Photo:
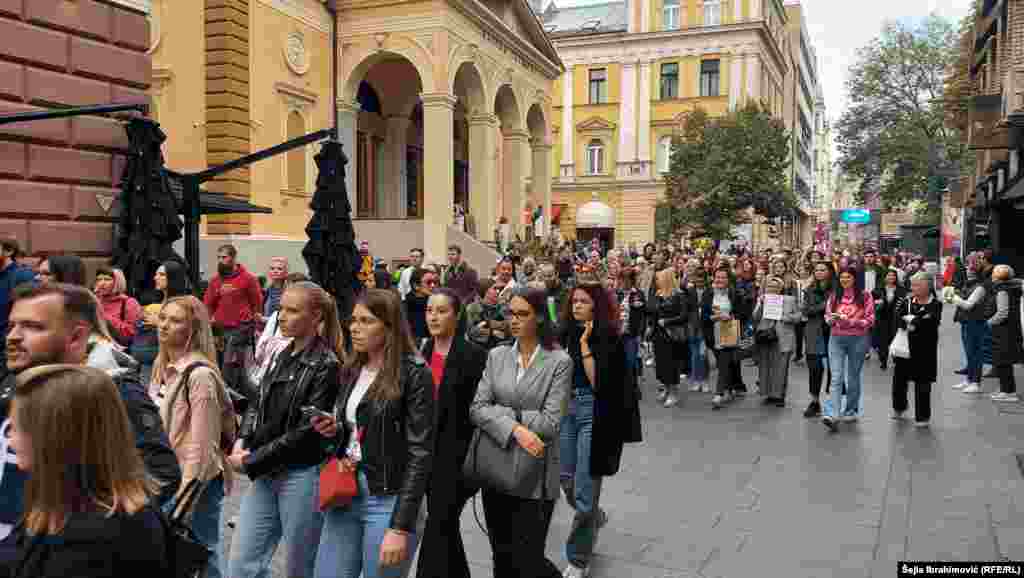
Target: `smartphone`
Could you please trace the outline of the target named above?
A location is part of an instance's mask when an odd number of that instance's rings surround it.
[[[314,406],[305,406],[299,409],[307,419],[311,419],[313,417],[320,417],[325,418],[334,419],[333,414],[320,409]]]

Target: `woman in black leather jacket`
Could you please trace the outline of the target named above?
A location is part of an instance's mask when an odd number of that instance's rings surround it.
[[[358,494],[349,505],[325,511],[314,576],[325,578],[394,578],[405,575],[417,544],[416,528],[421,502],[431,477],[434,439],[434,386],[429,369],[417,353],[399,297],[391,291],[370,289],[359,297],[352,312],[351,337],[355,355],[346,369],[332,417],[313,417],[312,424],[319,433],[333,443],[332,451],[340,460],[341,466],[356,473]]]
[[[247,412],[238,442],[229,460],[232,466],[249,477],[253,483],[242,500],[237,528],[233,541],[229,576],[265,576],[278,540],[285,541],[288,576],[313,576],[316,551],[311,545],[318,542],[324,516],[314,508],[318,486],[319,466],[323,456],[320,438],[301,409],[308,406],[330,411],[337,396],[342,345],[342,336],[335,300],[319,286],[310,282],[299,282],[288,286],[281,298],[279,326],[283,335],[292,338],[292,343],[274,357],[259,386],[257,403]]]
[[[658,400],[666,407],[675,406],[679,400],[681,374],[685,375],[689,373],[689,356],[684,353],[688,350],[687,330],[688,308],[689,302],[680,290],[672,269],[668,268],[656,273],[655,290],[647,302],[648,314],[653,329],[652,340],[654,345],[656,377],[660,385],[657,396]]]

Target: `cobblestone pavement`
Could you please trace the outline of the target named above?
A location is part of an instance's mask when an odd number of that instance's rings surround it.
[[[985,396],[969,397],[950,388],[960,362],[959,329],[947,307],[941,338],[939,382],[933,390],[933,421],[927,430],[889,419],[891,372],[882,372],[875,357],[864,366],[865,417],[857,424],[842,424],[838,435],[828,435],[819,421],[801,417],[807,401],[807,371],[801,366],[792,367],[787,408],[763,407],[755,395],[718,412],[711,411],[710,394],[687,394],[680,406],[669,410],[654,404],[653,377],[649,372],[643,410],[645,443],[627,447],[620,474],[605,481],[601,503],[611,517],[600,537],[592,573],[595,578],[736,578],[753,575],[820,578],[879,578],[895,576],[897,560],[1024,560],[1024,484],[1014,452],[1024,452],[1024,404],[996,405]],[[462,526],[474,577],[491,577],[490,548],[473,515],[472,507],[467,507]],[[571,521],[568,507],[561,501],[550,530],[547,555],[560,566],[564,564],[563,543]],[[744,367],[748,387],[756,381],[756,367]],[[227,509],[233,517],[240,492],[236,491]],[[995,379],[986,379],[987,391],[999,387]],[[279,559],[273,576],[283,576]]]

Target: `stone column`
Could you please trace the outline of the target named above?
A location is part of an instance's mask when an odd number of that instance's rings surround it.
[[[763,16],[761,8],[762,4],[761,0],[750,0],[749,7],[750,12],[749,17],[752,19],[759,19],[763,18]]]
[[[735,109],[740,101],[742,65],[742,61],[740,56],[735,54],[730,56],[730,76],[729,74],[728,101],[730,110]]]
[[[510,129],[503,132],[503,183],[504,187],[503,204],[503,213],[512,226],[514,232],[518,233],[523,228],[520,224],[522,217],[521,213],[524,188],[524,168],[526,152],[525,148],[529,139],[529,133],[521,129]]]
[[[562,120],[561,133],[562,145],[560,165],[560,176],[563,181],[570,182],[574,179],[575,171],[574,157],[575,137],[575,131],[573,101],[573,69],[571,65],[567,65],[563,76],[562,97]]]
[[[650,118],[651,108],[651,62],[645,61],[640,63],[639,86],[637,101],[637,159],[645,163],[645,170],[649,175],[651,171],[650,163],[651,159],[651,141],[650,128],[651,122]]]
[[[552,147],[546,139],[540,142],[532,144],[532,182],[534,197],[543,203],[543,229],[541,233],[544,237],[548,236],[552,230],[551,223],[552,198],[551,191],[551,173],[550,168]]]
[[[747,98],[759,103],[762,98],[760,82],[762,72],[760,59],[758,53],[747,54]]]
[[[493,241],[495,224],[497,220],[496,211],[497,186],[497,156],[496,129],[498,122],[496,115],[490,114],[473,115],[468,119],[469,129],[469,151],[470,207],[476,226],[476,235],[479,240]]]
[[[385,211],[384,216],[391,218],[406,218],[405,208],[407,204],[405,192],[406,174],[406,143],[409,119],[402,116],[390,116],[386,119],[387,125],[385,163],[384,169],[385,189]]]
[[[651,14],[650,12],[652,3],[650,0],[641,0],[641,13],[640,32],[650,32]]]
[[[636,62],[627,62],[622,64],[619,116],[618,162],[617,171],[619,178],[630,176],[630,166],[636,159],[636,102]]]
[[[358,122],[358,114],[361,108],[357,102],[345,102],[340,99],[337,103],[337,108],[339,127],[339,139],[343,146],[344,153],[348,157],[348,162],[345,167],[346,173],[345,183],[353,218],[357,216],[357,203],[356,174],[358,169],[356,145],[356,134]]]
[[[453,163],[453,127],[454,109],[457,99],[453,95],[446,93],[426,93],[421,95],[424,123],[424,190],[423,213],[424,239],[423,246],[426,262],[443,262],[447,254],[447,228],[453,221],[453,198],[454,186]]]

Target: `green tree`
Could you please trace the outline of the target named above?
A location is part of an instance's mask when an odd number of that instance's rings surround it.
[[[656,232],[660,240],[673,240],[684,234],[693,234],[719,240],[732,239],[733,226],[749,221],[748,209],[771,218],[793,215],[797,203],[787,181],[787,171],[790,161],[790,137],[781,120],[777,119],[762,105],[750,103],[723,116],[713,117],[699,107],[687,115],[672,143],[669,171],[666,177],[666,198],[659,206],[656,215]]]
[[[862,180],[858,197],[862,201],[868,192],[878,191],[885,207],[901,206],[913,199],[928,199],[930,178],[938,168],[957,167],[963,154],[959,130],[946,124],[948,109],[943,97],[949,74],[955,67],[959,53],[960,35],[951,22],[933,13],[917,26],[899,22],[886,22],[880,35],[858,51],[857,60],[850,70],[846,85],[849,95],[849,104],[836,126],[842,171]]]

